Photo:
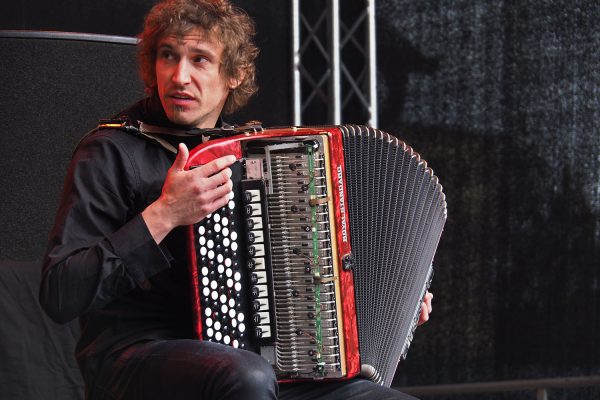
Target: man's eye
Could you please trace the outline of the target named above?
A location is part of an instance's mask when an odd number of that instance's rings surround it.
[[[197,56],[193,58],[193,61],[196,63],[200,63],[205,62],[208,60],[205,57],[201,56]]]
[[[169,60],[173,59],[173,55],[172,52],[166,50],[162,50],[164,51],[159,52],[159,57],[163,59]]]

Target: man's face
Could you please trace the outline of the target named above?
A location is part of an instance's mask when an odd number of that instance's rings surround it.
[[[199,128],[214,128],[228,95],[230,89],[235,88],[235,81],[222,76],[220,69],[223,47],[214,34],[208,33],[201,29],[196,29],[182,37],[167,35],[160,40],[157,47],[156,68],[157,87],[160,99],[167,116],[171,122],[181,125],[192,126]]]

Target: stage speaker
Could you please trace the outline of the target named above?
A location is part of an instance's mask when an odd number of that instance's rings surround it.
[[[97,125],[98,119],[109,117],[143,96],[143,85],[137,71],[135,38],[72,33],[44,32],[0,31],[0,118],[1,208],[0,261],[38,261],[43,256],[48,232],[52,225],[67,166],[74,148],[81,137]]]

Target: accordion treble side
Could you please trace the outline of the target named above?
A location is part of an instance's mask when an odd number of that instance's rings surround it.
[[[446,202],[441,186],[424,160],[402,141],[378,130],[366,127],[349,125],[336,127],[270,129],[244,133],[207,142],[192,150],[186,168],[193,168],[225,154],[234,154],[238,161],[232,166],[234,186],[229,204],[189,228],[190,277],[195,329],[198,338],[255,351],[271,362],[280,380],[324,379],[346,379],[360,374],[381,384],[390,385],[399,360],[406,355],[418,318],[423,296],[431,281],[433,257],[446,219]]]

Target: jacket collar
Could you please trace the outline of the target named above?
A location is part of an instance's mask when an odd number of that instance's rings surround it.
[[[140,122],[150,126],[168,128],[165,133],[169,131],[189,132],[190,135],[196,135],[201,131],[195,127],[176,124],[172,123],[168,118],[163,108],[156,90],[155,89],[151,95],[141,100],[119,113],[118,118],[127,118],[131,123],[136,125]],[[226,127],[230,125],[223,121],[222,116],[219,116],[215,128]]]

